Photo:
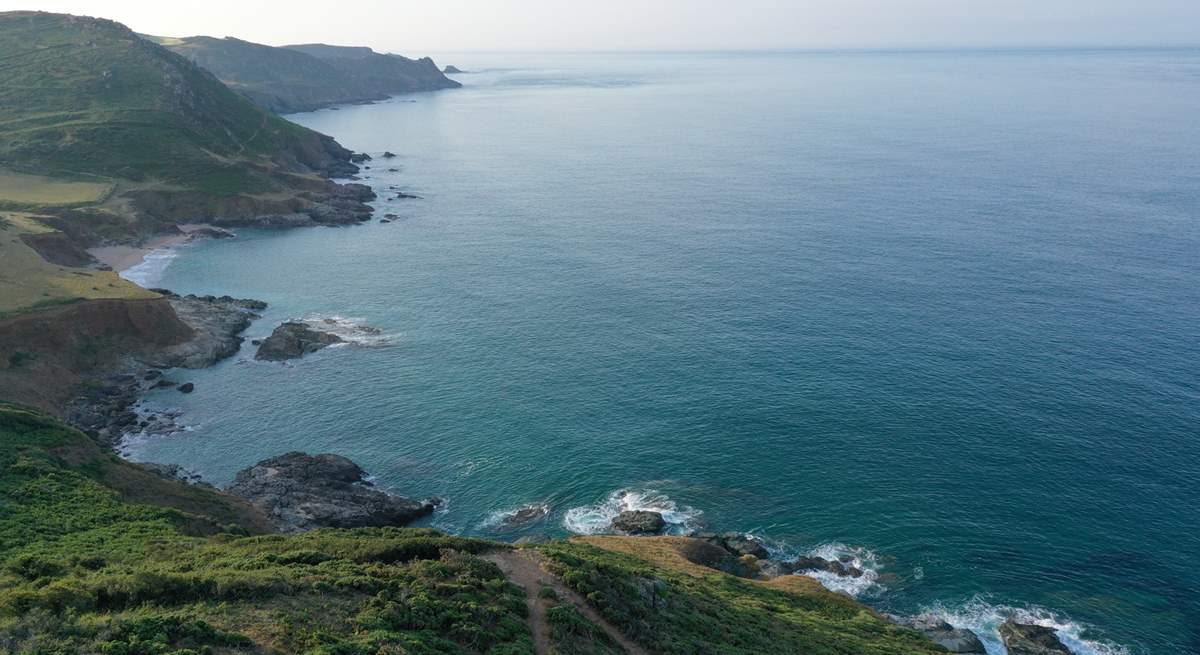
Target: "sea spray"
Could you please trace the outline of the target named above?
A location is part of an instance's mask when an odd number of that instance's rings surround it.
[[[686,534],[695,530],[701,511],[691,507],[679,505],[667,496],[655,490],[649,489],[642,490],[623,489],[612,492],[604,501],[597,504],[572,508],[565,513],[563,524],[566,529],[576,534],[589,535],[611,532],[611,521],[624,511],[649,511],[661,513],[667,524],[667,532],[673,534]]]
[[[997,629],[1006,619],[1011,618],[1020,623],[1040,625],[1054,629],[1059,638],[1076,655],[1129,655],[1129,648],[1103,641],[1086,638],[1082,636],[1089,631],[1089,627],[1061,616],[1044,608],[1034,606],[1021,608],[988,602],[985,598],[978,596],[960,605],[952,606],[939,603],[922,610],[935,615],[955,626],[969,629],[979,637],[990,655],[1007,655]]]

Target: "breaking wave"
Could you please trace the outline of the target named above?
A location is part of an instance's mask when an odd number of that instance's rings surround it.
[[[952,625],[968,629],[975,633],[984,644],[989,655],[1005,655],[1006,651],[998,633],[998,627],[1009,617],[1021,623],[1040,625],[1054,629],[1061,640],[1076,655],[1129,655],[1130,651],[1126,647],[1102,641],[1087,639],[1081,636],[1089,630],[1087,626],[1067,619],[1041,607],[1020,608],[993,604],[977,597],[958,607],[948,607],[944,605],[935,605],[924,610],[940,617]]]
[[[167,247],[155,249],[145,254],[141,262],[123,271],[119,275],[123,278],[144,287],[154,287],[160,283],[166,270],[174,259],[178,256],[178,244]]]
[[[480,527],[485,529],[516,530],[541,521],[550,514],[550,505],[546,503],[530,503],[517,508],[499,510],[491,513],[481,522]]]
[[[380,329],[366,324],[362,318],[333,315],[308,315],[300,320],[315,329],[335,335],[342,339],[347,344],[363,346],[383,346],[391,344],[397,335],[383,333]]]
[[[641,510],[659,512],[667,523],[667,532],[673,534],[687,534],[695,530],[702,511],[686,506],[681,506],[667,496],[655,490],[639,490],[621,489],[612,493],[603,501],[597,504],[569,509],[565,514],[563,524],[566,529],[576,534],[587,535],[609,533],[612,520],[623,511]]]
[[[839,561],[849,567],[853,567],[863,571],[863,575],[859,577],[840,576],[828,571],[807,571],[796,573],[815,579],[828,589],[855,597],[876,595],[885,589],[879,581],[879,570],[881,566],[877,555],[869,549],[834,542],[817,546],[804,553],[809,556]]]

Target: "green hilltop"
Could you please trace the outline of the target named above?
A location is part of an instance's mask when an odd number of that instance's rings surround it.
[[[86,436],[32,410],[0,405],[0,652],[49,654],[192,655],[203,653],[308,653],[313,655],[595,653],[779,653],[912,655],[944,652],[915,633],[884,622],[863,606],[801,577],[770,583],[738,578],[686,561],[678,538],[605,538],[552,542],[519,550],[502,543],[456,537],[420,528],[325,529],[293,535],[270,534],[255,507],[214,490],[165,479],[102,450]],[[521,561],[538,562],[535,587],[507,567]],[[547,627],[536,636],[530,627],[537,620]]]
[[[158,181],[218,194],[251,193],[287,188],[274,172],[320,172],[350,155],[330,138],[276,117],[245,101],[201,67],[111,21],[39,12],[8,12],[0,16],[0,167],[28,173],[87,179],[115,179],[137,182]]]
[[[394,94],[455,88],[461,84],[447,78],[428,57],[416,60],[396,55],[375,53],[371,48],[329,46],[321,44],[274,47],[228,37],[222,39],[205,36],[182,38],[151,38],[209,70],[228,86],[263,107],[279,113],[306,111],[338,104],[360,103],[381,100]]]

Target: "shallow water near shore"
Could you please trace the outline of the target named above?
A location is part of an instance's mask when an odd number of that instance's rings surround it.
[[[780,551],[854,555],[872,575],[847,591],[889,612],[933,609],[969,627],[988,628],[1006,607],[1060,627],[1079,653],[1200,653],[1200,274],[1200,51],[1097,51],[715,55],[441,55],[437,61],[467,69],[463,89],[290,117],[377,157],[363,175],[380,192],[376,221],[359,227],[240,232],[238,238],[189,244],[142,281],[179,292],[254,297],[272,304],[247,335],[259,339],[285,319],[339,317],[382,329],[383,343],[332,348],[289,364],[253,362],[251,348],[210,370],[170,374],[197,384],[195,393],[155,392],[149,406],[180,408],[190,431],[131,444],[135,458],[183,464],[219,484],[257,460],[289,450],[342,453],[364,465],[382,486],[409,495],[448,498],[431,525],[451,531],[499,538],[592,531],[623,507],[665,509],[675,528],[753,531]],[[539,502],[550,508],[546,518],[521,529],[496,518]]]

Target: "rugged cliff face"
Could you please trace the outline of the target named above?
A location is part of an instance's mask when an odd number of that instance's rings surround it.
[[[186,342],[194,336],[194,331],[180,320],[166,298],[120,299],[85,300],[0,320],[0,388],[5,399],[59,413],[74,394],[74,388],[89,375],[118,366],[123,359]]]
[[[280,113],[308,111],[333,105],[377,101],[395,94],[459,87],[459,83],[448,79],[429,58],[415,60],[400,56],[377,53],[368,48],[339,47],[320,44],[274,47],[227,37],[223,39],[204,36],[181,38],[156,38],[160,43],[211,71],[224,83],[262,107]]]

